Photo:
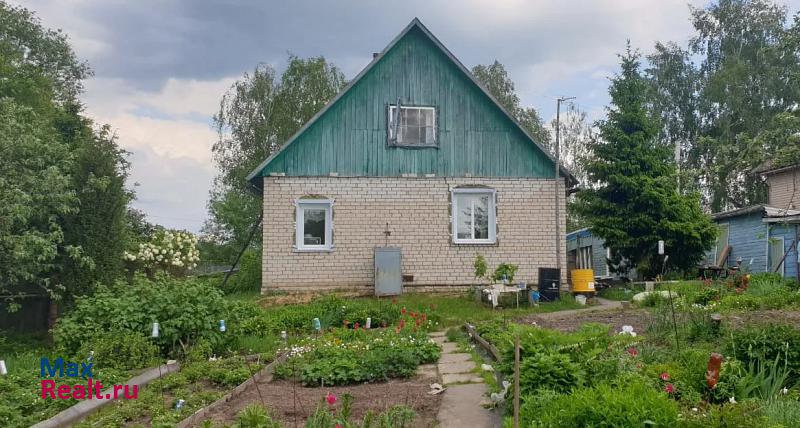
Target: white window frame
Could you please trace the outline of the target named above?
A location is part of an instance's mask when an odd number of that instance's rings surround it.
[[[465,189],[453,189],[451,192],[451,230],[453,243],[458,244],[495,244],[497,239],[496,228],[496,192],[494,189],[482,188],[469,188]],[[488,239],[475,239],[471,238],[465,239],[458,238],[458,221],[457,223],[458,208],[457,195],[461,195],[465,194],[489,194],[488,221]],[[474,237],[474,210],[473,208],[471,225],[472,227],[472,234]]]
[[[611,274],[610,265],[611,253],[611,249],[610,247],[606,247],[606,252],[605,257],[606,255],[605,268],[605,276],[610,278]]]
[[[388,109],[387,122],[387,132],[388,142],[390,146],[403,147],[409,147],[413,148],[417,147],[421,148],[438,147],[437,124],[437,113],[435,106],[428,106],[400,105],[401,110],[413,109],[420,110],[429,110],[433,112],[433,120],[432,124],[433,132],[433,141],[425,144],[417,143],[397,142],[397,136],[392,135],[394,128],[394,112],[397,108],[397,104],[390,104]]]
[[[332,214],[334,201],[331,199],[299,199],[295,201],[296,212],[295,231],[295,250],[304,252],[325,251],[329,251],[333,249],[332,234],[333,236],[333,223]],[[325,218],[325,244],[321,245],[306,245],[304,241],[304,213],[306,208],[325,209],[326,213]]]

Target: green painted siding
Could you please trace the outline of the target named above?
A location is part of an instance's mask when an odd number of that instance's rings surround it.
[[[516,126],[418,27],[412,27],[359,81],[264,168],[261,174],[283,173],[289,176],[324,176],[333,172],[343,176],[399,176],[403,174],[435,174],[439,176],[520,177],[550,178],[553,174],[554,163],[520,131]],[[398,96],[405,105],[436,106],[437,136],[438,148],[403,148],[387,146],[387,105],[396,103]]]

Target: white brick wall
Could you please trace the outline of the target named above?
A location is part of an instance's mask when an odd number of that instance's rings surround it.
[[[263,292],[272,289],[310,290],[324,288],[359,288],[373,285],[373,249],[386,243],[384,232],[388,221],[391,234],[387,244],[402,248],[402,273],[415,276],[413,282],[404,285],[429,289],[436,286],[467,286],[475,283],[473,264],[476,254],[481,253],[487,260],[491,270],[502,261],[520,265],[515,280],[536,283],[538,267],[555,267],[555,197],[553,180],[533,179],[346,177],[264,177],[263,214]],[[492,245],[475,245],[453,244],[450,234],[450,189],[464,185],[484,185],[497,190],[497,243]],[[295,225],[295,200],[306,195],[321,195],[335,200],[333,211],[333,250],[329,252],[297,252],[293,249]],[[565,197],[560,197],[560,204],[562,281],[565,281],[565,214]],[[561,179],[560,184],[563,196],[564,183]]]

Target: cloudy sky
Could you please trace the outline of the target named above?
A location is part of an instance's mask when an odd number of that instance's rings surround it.
[[[124,148],[132,153],[132,181],[138,183],[136,206],[146,212],[152,222],[198,232],[205,218],[207,193],[215,173],[209,152],[216,136],[209,122],[224,91],[240,76],[261,62],[283,69],[288,51],[301,57],[323,55],[352,78],[370,61],[372,52],[379,51],[416,16],[468,67],[497,59],[506,65],[524,104],[537,108],[547,120],[555,114],[555,98],[561,95],[577,96],[578,106],[595,118],[601,117],[607,100],[607,79],[616,69],[617,53],[624,49],[626,38],[647,53],[656,41],[674,41],[683,44],[690,38],[689,5],[702,6],[708,2],[695,0],[464,0],[344,1],[190,0],[16,0],[38,14],[46,26],[63,29],[70,37],[77,54],[90,62],[96,76],[87,82],[84,98],[89,115],[114,127]],[[800,0],[789,0],[789,11],[797,12]]]

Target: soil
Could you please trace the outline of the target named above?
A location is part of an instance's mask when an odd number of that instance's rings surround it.
[[[530,315],[515,321],[521,324],[530,324],[534,322],[540,327],[569,332],[577,331],[584,323],[600,323],[612,326],[612,334],[621,331],[623,325],[632,325],[636,332],[646,333],[653,316],[645,309],[614,309],[612,310],[555,312],[546,314]],[[741,328],[754,325],[779,324],[785,324],[800,328],[800,311],[792,310],[766,310],[743,312],[723,315],[723,322],[733,328]]]
[[[418,427],[437,427],[436,417],[441,403],[441,395],[429,395],[430,384],[437,380],[423,376],[418,376],[412,379],[392,380],[388,382],[335,387],[324,387],[307,388],[298,383],[285,380],[263,381],[258,383],[258,388],[252,385],[232,400],[219,406],[203,419],[213,421],[214,426],[229,425],[233,423],[237,414],[249,404],[264,402],[275,420],[280,420],[288,427],[304,427],[306,418],[310,416],[323,401],[324,397],[330,392],[340,399],[343,394],[347,393],[353,396],[352,415],[354,420],[360,420],[370,410],[377,414],[397,404],[407,405],[417,413],[413,426]],[[203,421],[197,420],[192,426],[201,426]],[[334,406],[340,407],[340,402]]]
[[[723,323],[726,323],[735,328],[741,328],[753,325],[780,324],[790,325],[800,329],[800,311],[776,309],[774,310],[754,311],[723,315]]]
[[[567,332],[575,332],[585,323],[598,323],[612,326],[611,333],[619,332],[625,324],[633,327],[635,332],[645,332],[650,324],[651,316],[645,309],[611,309],[609,310],[585,311],[572,311],[561,313],[557,312],[527,316],[515,321],[521,324],[531,324],[535,322],[537,326]]]

